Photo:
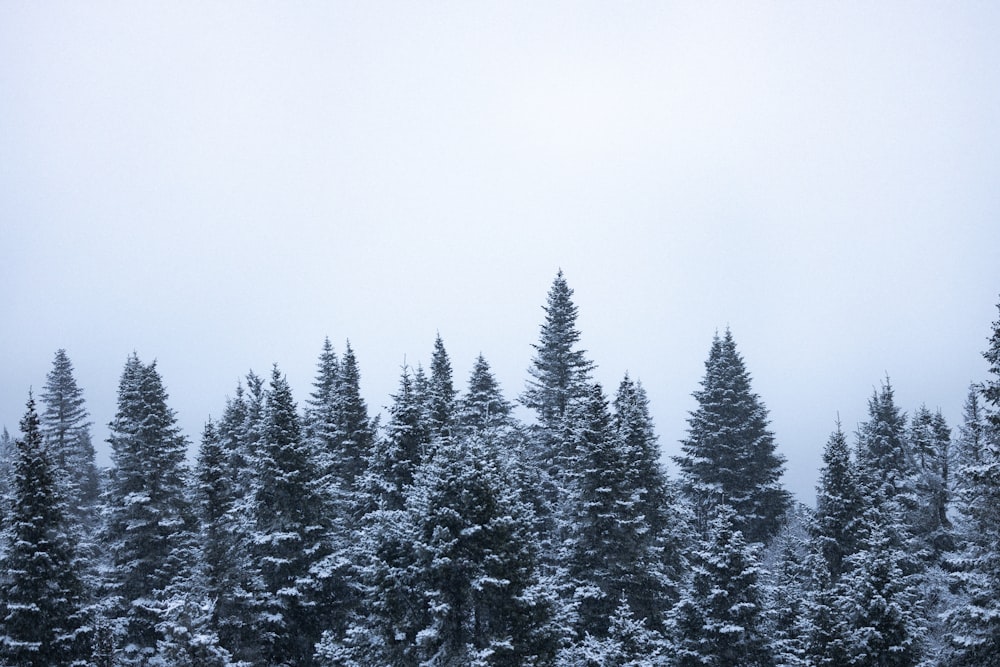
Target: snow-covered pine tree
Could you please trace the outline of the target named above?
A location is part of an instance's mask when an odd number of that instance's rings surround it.
[[[825,446],[819,484],[817,490],[816,509],[808,527],[814,550],[822,555],[831,582],[836,583],[844,569],[844,560],[858,550],[862,527],[861,520],[865,505],[857,474],[846,439],[838,422],[835,430],[831,435]]]
[[[774,434],[768,430],[768,411],[751,387],[751,378],[737,349],[731,332],[727,329],[722,337],[714,336],[700,390],[693,393],[699,405],[689,418],[688,436],[682,442],[683,455],[674,459],[680,468],[684,492],[692,504],[702,526],[714,513],[715,506],[721,503],[729,504],[736,512],[736,528],[751,542],[766,542],[779,530],[790,503],[790,495],[780,484],[784,460],[775,450]]]
[[[837,588],[839,594],[835,603],[840,626],[833,634],[844,639],[852,667],[915,667],[922,658],[924,630],[918,577],[908,573],[909,557],[897,541],[893,514],[876,504],[865,512],[864,535],[860,549],[846,560],[847,567]]]
[[[59,667],[85,664],[89,653],[81,616],[83,592],[75,561],[73,539],[53,459],[44,441],[33,397],[29,394],[26,412],[20,424],[23,436],[16,442],[9,535],[11,541],[0,563],[3,585],[0,589],[0,661],[6,664],[30,667]]]
[[[742,667],[770,667],[774,664],[771,645],[764,633],[763,598],[759,583],[759,549],[745,541],[741,532],[735,528],[735,511],[727,505],[721,504],[715,506],[715,515],[709,522],[706,537],[690,553],[691,571],[689,582],[671,613],[674,662],[675,667],[700,667],[706,665],[738,665]]]
[[[628,473],[635,496],[635,511],[642,516],[646,555],[640,562],[650,561],[639,566],[657,582],[648,581],[628,595],[637,618],[655,622],[662,621],[662,612],[671,608],[678,598],[680,581],[685,565],[683,554],[690,540],[688,516],[683,509],[675,486],[668,478],[661,461],[660,452],[645,390],[640,382],[634,381],[626,374],[619,387],[613,403],[612,431],[623,446],[623,455],[629,469]]]
[[[161,636],[156,627],[161,620],[161,598],[168,586],[182,575],[186,564],[177,556],[189,546],[195,530],[195,518],[186,493],[186,469],[184,463],[187,444],[176,423],[176,414],[167,405],[167,394],[154,362],[144,365],[134,353],[127,360],[120,382],[116,416],[109,429],[114,467],[105,497],[104,541],[110,557],[109,582],[116,613],[125,627],[120,659],[123,664],[143,664],[152,659]]]
[[[950,484],[949,473],[951,438],[950,431],[940,410],[933,413],[922,405],[913,415],[908,434],[908,444],[914,458],[916,473],[915,491],[918,499],[918,510],[914,517],[914,532],[929,565],[936,565],[940,563],[942,555],[952,549],[953,543],[948,508],[950,500]]]
[[[329,338],[325,338],[317,364],[316,376],[313,385],[313,391],[308,399],[303,419],[303,435],[311,443],[320,474],[328,479],[322,486],[331,492],[331,502],[337,502],[339,494],[343,491],[340,468],[343,458],[340,451],[344,436],[339,427],[340,399],[338,388],[340,372],[340,363]]]
[[[429,425],[432,436],[441,439],[451,437],[457,415],[456,402],[457,392],[454,388],[451,362],[439,333],[435,339],[431,363],[431,374],[429,379],[426,399]]]
[[[956,604],[946,615],[951,651],[951,663],[957,667],[997,667],[1000,663],[1000,529],[1000,319],[993,323],[993,331],[984,357],[989,364],[990,377],[982,386],[983,405],[980,410],[977,399],[971,398],[966,406],[966,418],[959,451],[963,453],[957,473],[960,481],[956,500],[958,549],[951,563],[961,593],[960,604]]]
[[[355,489],[357,482],[363,474],[373,446],[375,427],[370,419],[367,406],[361,395],[360,386],[360,369],[350,341],[346,341],[340,365],[337,386],[339,414],[339,430],[343,438],[340,452],[341,474],[345,488]]]
[[[512,407],[504,397],[489,364],[480,353],[475,361],[464,397],[458,403],[458,420],[461,432],[466,435],[510,425]]]
[[[508,464],[488,435],[443,441],[430,460],[423,462],[407,492],[405,510],[387,515],[393,522],[378,537],[370,585],[373,634],[383,653],[370,657],[368,664],[485,665],[545,664],[555,652],[555,639],[550,624],[552,598],[539,584],[537,569],[538,545],[533,530],[532,508],[521,500]]]
[[[636,618],[654,632],[663,632],[666,612],[676,600],[680,564],[679,541],[670,531],[678,531],[676,511],[672,506],[665,477],[659,465],[655,438],[644,392],[626,376],[616,396],[614,418],[610,413],[600,385],[594,385],[584,411],[574,422],[578,427],[574,438],[578,479],[572,481],[577,496],[570,499],[575,507],[571,510],[569,572],[575,588],[573,599],[578,615],[577,637],[605,637],[620,600],[626,600]]]
[[[302,436],[299,416],[287,381],[275,364],[266,396],[262,434],[256,451],[253,502],[254,529],[250,549],[261,587],[256,602],[258,609],[254,624],[259,637],[264,664],[298,666],[310,664],[315,644],[329,620],[330,608],[336,601],[315,599],[316,584],[310,573],[311,567],[329,553],[328,534],[329,509],[316,485],[319,478],[316,459]]]
[[[92,529],[96,520],[95,509],[99,494],[99,476],[95,461],[95,451],[91,440],[90,425],[82,390],[78,387],[73,372],[73,366],[64,349],[58,349],[51,370],[48,374],[41,396],[44,407],[41,414],[41,428],[47,447],[52,454],[62,489],[62,493],[76,522],[84,529]]]
[[[967,469],[973,469],[982,462],[986,440],[988,436],[986,418],[980,399],[982,391],[981,385],[971,384],[963,409],[963,420],[959,428],[959,434],[955,441],[951,467],[953,471],[953,489],[956,496],[969,486],[970,482],[965,475]]]
[[[408,368],[404,367],[401,374],[399,390],[393,397],[393,402],[389,409],[389,419],[384,432],[375,440],[361,485],[368,511],[377,507],[385,509],[402,509],[406,489],[412,482],[415,471],[427,454],[430,444],[430,431],[420,393]]]
[[[586,358],[586,350],[575,349],[580,338],[580,333],[576,327],[577,309],[572,300],[573,293],[560,269],[548,293],[545,309],[545,320],[541,326],[539,342],[533,346],[537,352],[528,371],[531,377],[521,398],[523,404],[537,412],[540,426],[550,432],[561,433],[563,420],[569,411],[574,400],[587,393],[590,373],[595,365]]]

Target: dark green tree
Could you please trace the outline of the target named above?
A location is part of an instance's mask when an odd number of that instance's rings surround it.
[[[545,311],[545,320],[541,326],[540,339],[534,346],[536,353],[529,371],[531,378],[521,398],[523,404],[537,412],[540,425],[545,429],[557,432],[561,431],[561,422],[566,415],[575,399],[586,394],[590,373],[594,366],[586,357],[586,350],[576,349],[581,334],[576,327],[577,309],[572,300],[573,293],[560,269],[549,291]]]
[[[82,665],[89,656],[82,616],[83,590],[77,574],[73,542],[52,456],[44,443],[34,399],[29,395],[25,416],[20,422],[23,438],[16,441],[10,524],[10,541],[0,562],[3,584],[0,588],[0,658],[6,664],[30,667],[59,667],[73,664]]]
[[[865,506],[860,487],[857,472],[851,459],[848,445],[839,423],[825,446],[819,484],[817,488],[816,510],[809,525],[810,537],[815,551],[822,555],[829,578],[834,584],[845,569],[845,559],[858,550],[862,527],[861,520]]]
[[[962,454],[958,475],[960,482],[956,499],[958,548],[950,563],[961,594],[959,601],[946,615],[952,664],[963,667],[968,666],[995,667],[1000,665],[1000,548],[1000,460],[1000,319],[993,323],[993,331],[984,357],[989,365],[989,379],[981,386],[982,407],[974,397],[966,405],[966,418],[959,450]]]
[[[109,585],[115,604],[115,612],[124,625],[121,660],[126,664],[142,664],[151,659],[162,636],[156,628],[163,615],[163,597],[171,583],[186,575],[184,555],[195,535],[195,517],[186,492],[187,471],[184,462],[188,444],[177,426],[175,413],[167,405],[168,397],[155,363],[143,364],[135,353],[127,359],[119,385],[118,408],[110,428],[113,468],[105,500],[106,504],[104,538],[111,564]]]
[[[457,392],[454,388],[451,363],[439,333],[435,338],[434,349],[431,362],[431,374],[429,379],[426,398],[429,424],[432,435],[441,438],[447,438],[451,436],[457,415],[456,402]]]
[[[95,462],[95,451],[91,440],[90,425],[82,390],[77,386],[72,365],[65,351],[61,349],[56,352],[52,368],[47,377],[41,396],[44,407],[41,414],[41,428],[47,446],[53,458],[67,504],[77,521],[92,528],[95,521],[95,507],[99,494],[99,477]]]
[[[467,390],[458,407],[459,421],[461,429],[465,434],[475,433],[490,429],[508,426],[511,421],[511,405],[504,397],[497,381],[484,357],[480,354],[477,358],[470,376]]]
[[[766,542],[779,531],[790,502],[790,495],[780,484],[784,460],[777,452],[773,434],[768,428],[768,411],[751,387],[751,379],[728,328],[722,337],[714,336],[700,390],[693,393],[699,405],[689,418],[688,436],[682,442],[683,455],[674,459],[680,468],[684,492],[692,504],[698,519],[703,524],[713,515],[715,506],[721,503],[729,504],[736,512],[736,528],[751,542]]]
[[[259,574],[261,590],[257,591],[258,614],[255,620],[264,664],[298,666],[311,664],[314,646],[328,622],[330,611],[327,600],[317,600],[314,593],[317,586],[310,572],[312,566],[329,553],[328,534],[328,510],[324,497],[316,487],[319,479],[317,462],[302,435],[299,416],[287,381],[275,364],[266,397],[262,432],[255,459],[256,473],[254,482],[253,505],[255,523],[251,544],[251,556]]]
[[[674,663],[677,667],[712,666],[769,667],[774,664],[771,647],[764,631],[762,593],[758,582],[759,557],[756,549],[746,543],[741,532],[735,528],[735,511],[726,504],[716,506],[716,516],[710,520],[706,538],[690,553],[691,569],[690,582],[672,612]]]

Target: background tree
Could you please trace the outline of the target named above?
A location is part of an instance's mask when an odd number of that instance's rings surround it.
[[[95,462],[95,452],[91,438],[89,421],[82,390],[77,386],[72,365],[64,349],[58,349],[41,395],[44,408],[41,415],[42,433],[53,458],[67,504],[85,534],[93,529],[96,519],[96,505],[100,492],[99,475]]]
[[[700,389],[693,394],[699,405],[689,418],[688,436],[682,442],[683,455],[674,458],[680,468],[684,491],[702,524],[714,513],[714,507],[720,503],[728,504],[736,511],[736,528],[750,541],[765,542],[777,533],[790,503],[790,495],[780,485],[784,459],[777,453],[773,434],[768,428],[768,412],[751,387],[751,378],[735,345],[731,332],[727,329],[722,337],[714,336]]]

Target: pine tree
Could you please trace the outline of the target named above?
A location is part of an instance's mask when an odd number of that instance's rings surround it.
[[[993,323],[993,331],[984,357],[989,364],[990,379],[982,385],[983,408],[980,413],[977,400],[971,398],[967,404],[965,425],[960,450],[963,454],[958,474],[961,482],[957,496],[959,548],[951,563],[962,598],[945,617],[950,632],[948,638],[953,652],[951,663],[957,666],[995,667],[1000,665],[1000,551],[997,547],[1000,542],[1000,320]]]
[[[577,309],[572,300],[573,290],[569,287],[560,269],[549,291],[545,308],[546,318],[542,325],[539,343],[533,346],[536,352],[529,372],[532,378],[521,398],[522,404],[537,411],[540,425],[551,432],[561,430],[560,422],[567,414],[573,401],[586,393],[590,373],[595,365],[587,359],[585,350],[575,349],[581,335],[576,327]]]
[[[894,518],[876,506],[865,514],[865,534],[861,549],[847,559],[847,566],[838,589],[840,593],[836,602],[842,627],[835,633],[844,638],[852,667],[912,667],[919,664],[922,654],[921,640],[923,636],[920,599],[915,576],[908,574],[907,554],[898,546],[891,524]]]
[[[764,634],[762,594],[758,582],[759,566],[757,550],[746,544],[741,532],[735,528],[735,511],[722,503],[716,507],[716,515],[709,523],[707,535],[699,548],[691,554],[691,581],[672,611],[674,663],[677,667],[690,667],[706,665],[753,667],[770,667],[773,663],[771,648]]]
[[[922,405],[913,416],[908,435],[909,447],[915,460],[916,473],[915,490],[918,501],[918,509],[914,517],[914,531],[928,562],[932,564],[939,563],[942,555],[953,548],[950,520],[947,515],[950,497],[949,463],[951,442],[950,431],[941,412],[932,413]]]
[[[838,421],[836,429],[831,435],[824,450],[820,481],[817,491],[816,510],[809,525],[810,536],[816,551],[822,555],[830,580],[835,583],[844,570],[846,558],[858,551],[861,534],[861,517],[865,506],[855,467],[851,460],[849,448]]]
[[[72,365],[64,349],[58,349],[41,395],[44,408],[41,415],[42,431],[47,447],[52,454],[67,504],[77,521],[89,527],[95,522],[94,509],[99,493],[99,477],[95,462],[95,452],[91,439],[89,422],[82,391],[76,383]]]
[[[184,574],[183,553],[194,536],[194,516],[185,492],[186,470],[184,464],[187,444],[176,423],[176,415],[167,405],[167,396],[155,363],[144,365],[134,353],[127,361],[119,385],[118,407],[109,438],[114,465],[106,497],[105,539],[111,562],[111,589],[117,601],[117,612],[125,625],[123,657],[124,664],[142,664],[153,656],[161,636],[156,627],[161,620],[162,598],[170,584]]]
[[[621,599],[626,600],[638,620],[647,624],[651,630],[662,631],[665,613],[676,600],[680,564],[679,543],[672,531],[677,531],[677,519],[664,475],[659,466],[655,439],[644,391],[626,376],[616,396],[614,417],[610,413],[600,385],[594,385],[575,438],[579,475],[573,486],[578,490],[570,533],[572,537],[569,572],[575,586],[574,598],[579,618],[577,634],[604,637],[611,626],[611,620]]]
[[[393,398],[393,403],[389,409],[389,420],[383,435],[375,441],[362,486],[368,501],[368,509],[378,506],[387,509],[402,509],[406,488],[412,483],[414,474],[423,459],[427,456],[430,445],[430,432],[417,384],[411,376],[408,368],[404,367],[401,374],[399,391]]]
[[[451,436],[456,416],[456,402],[457,392],[454,388],[453,384],[451,363],[439,333],[435,340],[431,364],[431,374],[428,385],[427,406],[430,427],[432,435],[441,438],[447,438]]]
[[[341,361],[337,387],[339,414],[339,430],[342,435],[341,449],[339,453],[341,475],[345,488],[354,489],[363,474],[373,446],[375,427],[370,420],[366,403],[361,396],[360,387],[360,372],[356,357],[348,340]]]
[[[369,515],[373,527],[364,536],[367,560],[363,569],[369,615],[362,627],[349,634],[346,648],[327,638],[318,649],[326,664],[456,665],[501,665],[544,664],[555,651],[549,620],[551,600],[539,583],[537,571],[537,542],[532,530],[531,507],[521,500],[510,469],[490,439],[477,436],[444,441],[432,457],[421,464],[406,491],[405,506],[400,510],[381,509]]]
[[[255,527],[251,545],[252,561],[258,569],[262,589],[258,593],[259,610],[255,624],[260,638],[263,658],[268,665],[310,665],[313,648],[328,620],[329,608],[314,599],[315,582],[310,574],[310,568],[329,552],[327,514],[323,496],[317,490],[317,463],[302,436],[300,422],[289,385],[275,364],[266,398],[262,435],[255,459],[256,471],[253,500]]]
[[[765,542],[777,533],[790,503],[790,495],[780,485],[784,459],[776,453],[773,433],[768,428],[768,412],[751,387],[751,378],[735,345],[731,332],[727,329],[723,337],[714,336],[700,390],[693,393],[699,405],[689,418],[688,436],[682,443],[683,456],[674,458],[681,470],[684,492],[692,503],[700,521],[704,523],[718,503],[729,504],[736,512],[736,528],[751,542]]]
[[[0,595],[0,656],[5,664],[44,667],[82,664],[87,655],[81,616],[83,590],[77,575],[73,543],[52,457],[44,443],[34,399],[29,395],[26,413],[20,424],[23,436],[16,444],[17,455],[14,461],[13,496],[10,532],[11,542],[0,564],[4,582]]]
[[[510,425],[512,407],[504,397],[487,361],[480,354],[475,361],[466,392],[458,407],[458,419],[463,433],[469,434]]]

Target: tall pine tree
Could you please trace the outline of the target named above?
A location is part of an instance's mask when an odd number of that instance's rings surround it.
[[[700,390],[693,393],[699,405],[689,418],[688,436],[682,442],[683,455],[674,459],[680,468],[684,491],[702,524],[714,513],[714,507],[721,503],[731,506],[736,512],[736,528],[751,542],[766,542],[779,530],[790,503],[790,495],[780,485],[784,459],[777,452],[773,434],[768,428],[768,411],[751,387],[751,378],[736,347],[731,332],[727,329],[722,337],[714,336]]]
[[[163,610],[162,599],[169,585],[183,575],[188,564],[178,557],[189,545],[195,531],[195,518],[187,496],[185,459],[187,444],[177,425],[175,412],[166,405],[168,397],[155,363],[143,364],[135,353],[127,359],[119,385],[118,408],[110,429],[113,469],[106,497],[105,541],[110,557],[110,585],[118,616],[123,624],[122,664],[142,664],[151,659],[162,636],[157,629]]]
[[[76,520],[91,528],[95,519],[94,510],[99,494],[99,477],[95,462],[95,451],[91,440],[90,425],[82,390],[77,386],[72,365],[64,349],[59,349],[55,355],[52,368],[47,376],[41,397],[44,407],[41,416],[42,433],[53,457],[67,503]]]

